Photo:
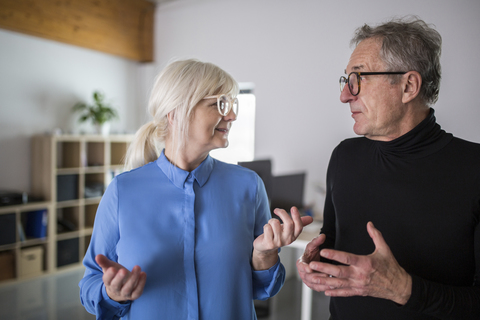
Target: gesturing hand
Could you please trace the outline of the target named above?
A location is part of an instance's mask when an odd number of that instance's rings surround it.
[[[108,296],[113,300],[118,302],[122,302],[139,298],[143,292],[146,281],[146,273],[141,271],[139,266],[134,267],[131,272],[120,264],[110,260],[103,255],[100,254],[96,256],[95,260],[102,269],[103,273],[103,281],[105,285]]]
[[[319,253],[322,257],[340,262],[345,265],[334,265],[327,263],[313,261],[308,264],[311,269],[324,274],[320,276],[315,277],[314,281],[313,289],[319,291],[325,291],[326,295],[339,297],[356,296],[370,296],[380,298],[388,299],[402,305],[407,302],[411,294],[412,279],[410,275],[399,265],[385,241],[380,231],[375,228],[372,222],[367,223],[367,230],[375,245],[375,251],[371,254],[366,256],[353,254],[330,249],[324,249]],[[325,273],[332,276],[333,277],[325,277]]]
[[[321,273],[311,269],[310,264],[313,261],[320,261],[320,251],[319,246],[323,244],[326,238],[325,234],[320,234],[307,244],[303,255],[298,259],[296,264],[298,272],[303,282],[309,287],[314,290],[319,291],[324,291],[330,288],[327,287],[316,284],[318,283],[317,278],[322,277],[328,277],[329,275]]]
[[[252,262],[254,269],[258,270],[267,269],[275,264],[278,258],[278,250],[279,248],[290,244],[297,239],[298,235],[302,232],[304,226],[310,224],[313,220],[313,218],[308,216],[300,217],[300,213],[296,207],[291,208],[291,218],[286,211],[282,209],[275,209],[274,213],[281,218],[283,224],[277,219],[270,219],[268,223],[264,225],[264,233],[256,238],[253,244],[254,248]]]

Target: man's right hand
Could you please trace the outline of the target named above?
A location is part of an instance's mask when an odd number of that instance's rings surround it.
[[[320,261],[320,253],[319,246],[324,243],[326,238],[325,234],[321,234],[315,238],[307,244],[303,255],[297,260],[296,264],[298,272],[302,280],[307,286],[313,290],[318,291],[324,291],[331,288],[318,284],[318,277],[328,277],[329,275],[312,270],[309,265],[311,261]]]
[[[142,271],[139,266],[134,266],[131,272],[121,265],[107,258],[105,255],[98,254],[95,259],[99,266],[102,268],[103,274],[102,278],[105,285],[108,296],[113,300],[119,302],[124,302],[134,300],[140,297],[143,291],[146,281],[146,273]]]

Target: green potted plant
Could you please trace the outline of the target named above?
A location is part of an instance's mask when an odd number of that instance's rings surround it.
[[[101,133],[107,136],[109,129],[110,121],[114,119],[118,118],[117,111],[109,104],[105,102],[105,98],[103,94],[98,91],[94,91],[93,96],[94,104],[89,104],[82,102],[77,103],[73,107],[73,112],[82,112],[81,116],[78,121],[80,122],[84,122],[91,119],[92,124],[96,127],[97,133]]]

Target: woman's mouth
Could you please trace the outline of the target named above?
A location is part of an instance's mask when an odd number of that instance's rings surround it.
[[[225,128],[217,128],[214,130],[224,133],[228,133],[229,130]]]

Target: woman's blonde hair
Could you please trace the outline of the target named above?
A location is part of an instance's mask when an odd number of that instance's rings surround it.
[[[234,98],[238,93],[238,85],[232,76],[214,64],[193,59],[171,62],[156,78],[149,100],[148,111],[153,119],[139,128],[127,151],[125,164],[125,168],[128,170],[142,166],[157,159],[161,151],[161,147],[165,141],[166,137],[171,134],[172,149],[177,154],[185,145],[187,137],[193,108],[206,96],[225,94]],[[173,132],[168,132],[172,129],[169,125],[167,114],[174,112],[173,120],[178,129]]]

